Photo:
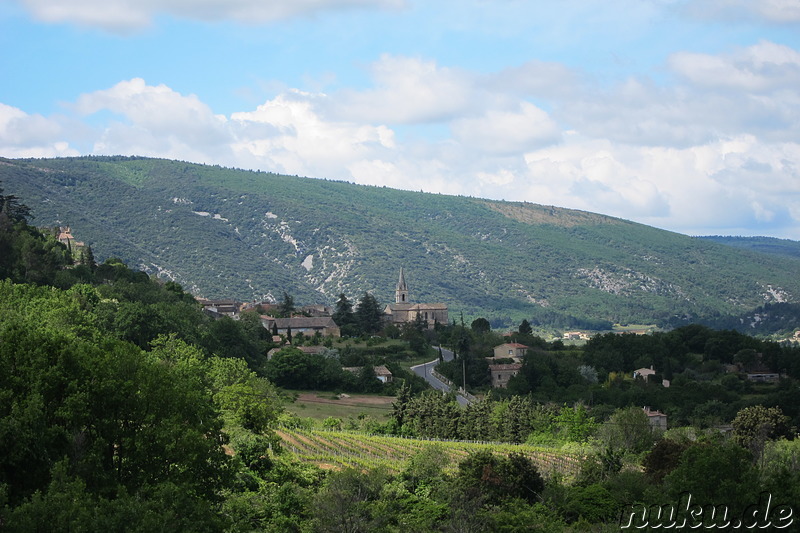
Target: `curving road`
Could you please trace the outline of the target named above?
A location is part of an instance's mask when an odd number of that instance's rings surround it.
[[[438,358],[431,361],[411,367],[411,369],[416,374],[424,378],[434,389],[446,392],[451,392],[450,386],[440,380],[433,375],[433,371],[439,362]],[[471,402],[461,394],[459,390],[455,390],[457,400],[460,405],[465,406]],[[452,351],[442,348],[442,357],[445,361],[449,361],[453,359],[454,355]]]

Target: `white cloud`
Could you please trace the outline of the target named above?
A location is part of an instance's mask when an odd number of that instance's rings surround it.
[[[384,55],[369,68],[376,88],[360,91],[347,90],[335,95],[336,99],[330,112],[338,117],[374,122],[407,123],[425,123],[445,120],[458,116],[471,108],[477,97],[472,77],[465,72],[455,69],[440,67],[433,61],[426,61],[418,58]]]
[[[690,82],[698,86],[743,91],[747,93],[765,93],[780,90],[797,91],[800,86],[800,52],[783,45],[763,41],[755,45],[738,50],[736,53],[724,56],[683,52],[672,55],[669,61],[672,70]]]
[[[724,55],[677,53],[669,57],[668,66],[677,77],[677,84],[657,83],[646,78],[630,78],[608,89],[597,89],[587,84],[577,97],[564,99],[552,114],[554,118],[586,135],[598,138],[606,138],[625,143],[658,146],[688,147],[732,136],[751,134],[770,140],[800,140],[800,53],[789,47],[765,41]]]
[[[778,220],[777,213],[800,213],[800,143],[767,144],[749,135],[712,142],[687,148],[641,147],[568,136],[565,145],[537,151],[526,156],[529,168],[527,195],[534,201],[603,213],[692,234],[715,233],[731,233],[724,228],[767,227]],[[793,238],[800,238],[796,228],[800,219],[786,216],[784,232],[792,232]]]
[[[389,128],[341,121],[326,121],[315,110],[316,100],[328,100],[322,95],[312,95],[305,93],[295,92],[281,95],[258,107],[255,111],[234,113],[231,118],[240,127],[239,132],[244,132],[249,124],[263,124],[274,128],[274,135],[241,136],[232,144],[237,154],[246,154],[250,157],[267,159],[275,163],[280,170],[294,174],[302,174],[316,177],[349,178],[346,169],[352,162],[362,160],[378,152],[395,147],[394,134]]]
[[[201,162],[211,162],[216,158],[229,156],[230,133],[225,116],[213,114],[210,108],[194,95],[184,96],[164,85],[150,86],[140,77],[120,82],[111,88],[81,95],[72,108],[80,114],[89,115],[101,112],[110,112],[118,117],[109,121],[94,143],[94,153],[106,154],[145,155],[160,157],[170,157]]]
[[[67,143],[68,133],[58,118],[47,118],[40,115],[30,115],[17,108],[0,103],[0,152],[6,157],[45,157],[76,156],[81,154]]]
[[[210,108],[194,95],[184,96],[164,85],[150,86],[141,78],[136,78],[121,82],[109,89],[81,95],[76,104],[75,109],[83,114],[92,114],[102,110],[107,110],[124,116],[134,124],[158,133],[168,133],[180,136],[194,142],[199,141],[210,132],[217,131],[227,121],[224,116],[213,114]],[[211,141],[217,136],[211,135]]]
[[[691,0],[682,6],[683,10],[693,16],[703,19],[740,20],[751,20],[755,18],[771,23],[786,24],[800,23],[800,4],[795,0]]]
[[[453,136],[468,149],[475,150],[501,155],[519,154],[546,145],[556,143],[560,140],[561,134],[558,126],[546,112],[527,102],[521,102],[518,109],[513,111],[489,110],[481,117],[460,119],[452,122]]]
[[[184,0],[72,0],[65,2],[54,2],[50,0],[18,0],[39,20],[54,23],[74,23],[91,27],[99,27],[109,31],[124,32],[140,29],[150,24],[153,18],[160,14],[168,14],[190,19],[214,21],[228,19],[251,24],[269,22],[299,16],[312,15],[322,11],[349,8],[382,8],[399,9],[405,5],[405,0],[204,0],[197,2],[188,2]]]

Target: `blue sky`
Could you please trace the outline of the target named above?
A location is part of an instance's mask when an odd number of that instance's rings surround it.
[[[687,234],[762,235],[800,239],[800,0],[564,0],[557,2],[510,0],[272,0],[0,0],[0,156],[43,157],[95,154],[120,154],[162,157],[417,190],[555,205],[612,215]]]

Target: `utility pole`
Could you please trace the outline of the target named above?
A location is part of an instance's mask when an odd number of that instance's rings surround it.
[[[466,383],[465,364],[465,359],[466,358],[462,357],[462,392],[466,393]]]

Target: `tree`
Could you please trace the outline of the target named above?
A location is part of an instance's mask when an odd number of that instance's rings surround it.
[[[523,319],[519,326],[518,331],[520,334],[525,335],[531,335],[533,330],[530,324],[527,319]]]
[[[279,310],[282,316],[286,317],[290,317],[295,310],[294,298],[285,291],[283,293],[283,299],[280,305]]]
[[[757,502],[758,485],[756,475],[749,452],[735,445],[695,444],[686,449],[682,454],[677,467],[664,478],[664,491],[676,501],[684,494],[691,494],[693,502],[703,505],[711,504],[718,505],[723,504],[729,508],[730,516],[737,516],[746,506]]]
[[[593,417],[590,416],[587,408],[581,404],[571,408],[572,407],[563,406],[554,420],[557,425],[560,435],[572,442],[585,442],[592,436],[598,426]]]
[[[404,415],[404,426],[408,425],[415,436],[442,438],[457,438],[459,423],[462,412],[453,395],[444,398],[439,391],[429,390],[412,399]]]
[[[406,420],[405,419],[406,413],[412,400],[412,394],[410,386],[407,383],[403,382],[397,393],[397,399],[392,405],[393,410],[392,417],[394,420],[398,429],[402,430],[402,427]]]
[[[649,450],[655,441],[655,437],[647,416],[640,407],[630,407],[623,409],[619,409],[598,429],[598,437],[606,446],[615,451],[620,451],[637,454]]]
[[[32,218],[29,207],[19,201],[19,198],[14,195],[3,195],[3,190],[0,186],[0,213],[2,213],[13,222],[26,222]]]
[[[441,444],[436,443],[424,446],[410,458],[402,475],[405,480],[410,486],[411,490],[416,491],[419,486],[424,485],[429,486],[441,483],[446,478],[445,469],[450,463],[450,458]]]
[[[359,301],[355,314],[357,323],[362,333],[369,335],[374,334],[380,331],[382,324],[382,312],[379,304],[372,294],[366,291]]]
[[[268,434],[282,409],[277,391],[270,382],[251,371],[243,359],[214,357],[209,360],[210,365],[209,374],[212,381],[211,386],[214,393],[214,401],[222,410],[228,413],[232,419],[246,429],[258,434]]]
[[[344,533],[372,532],[386,517],[375,512],[374,503],[380,498],[381,490],[388,479],[387,473],[381,469],[373,468],[364,473],[351,467],[330,475],[325,485],[314,497],[313,505],[316,527],[314,531]]]
[[[471,324],[471,330],[477,334],[483,334],[487,333],[491,331],[491,326],[488,320],[482,317],[475,319]]]
[[[746,348],[738,351],[734,356],[733,361],[737,364],[746,369],[750,368],[758,359],[758,355],[755,349],[750,348]]]
[[[768,408],[760,405],[746,407],[738,412],[732,423],[734,439],[736,443],[749,450],[757,457],[761,455],[765,442],[769,440],[774,440],[781,437],[787,436],[789,429],[789,417],[785,416],[779,407]]]
[[[800,439],[788,440],[779,438],[779,440],[767,442],[763,453],[759,471],[762,482],[763,489],[775,494],[780,494],[788,501],[800,502]]]
[[[689,446],[689,442],[681,442],[666,438],[658,442],[643,460],[642,465],[648,477],[659,484],[663,481],[664,477],[670,473],[678,466],[681,457],[683,453]]]
[[[342,336],[352,336],[357,334],[358,327],[353,309],[353,305],[343,292],[341,293],[336,303],[334,312],[332,318],[339,328]]]
[[[504,500],[511,498],[517,498],[532,503],[536,501],[544,487],[543,479],[531,460],[522,454],[512,453],[505,458],[494,454],[489,450],[483,450],[471,454],[458,465],[458,482],[465,488],[475,490],[486,498],[486,504],[498,504]]]
[[[93,272],[97,267],[94,256],[91,246],[87,246],[81,252],[80,260],[80,264],[88,267]]]

